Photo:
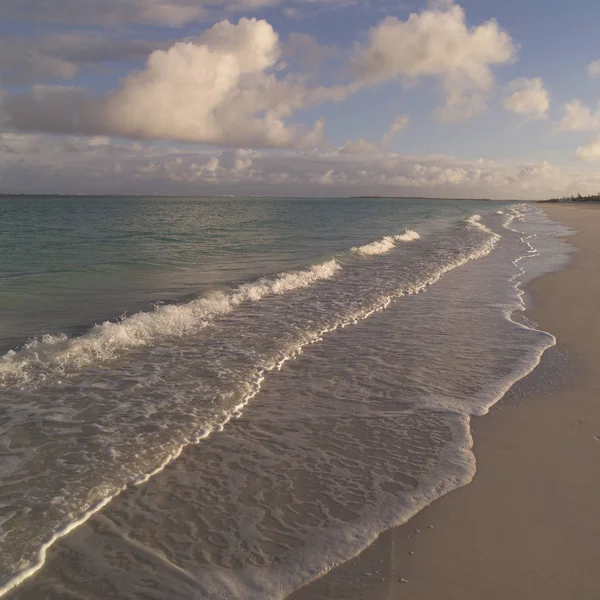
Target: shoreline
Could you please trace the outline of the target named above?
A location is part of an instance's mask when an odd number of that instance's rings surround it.
[[[397,599],[416,600],[477,600],[485,596],[487,600],[563,600],[567,598],[593,600],[600,598],[600,578],[593,576],[600,564],[600,552],[597,548],[600,531],[596,508],[600,503],[600,484],[597,473],[600,450],[600,405],[593,405],[600,392],[600,375],[593,372],[600,359],[600,324],[595,314],[600,294],[600,280],[589,276],[600,269],[596,261],[600,245],[600,206],[551,204],[542,207],[551,218],[579,232],[567,240],[578,249],[565,269],[545,274],[523,286],[529,301],[526,315],[557,338],[557,345],[544,353],[540,364],[533,372],[515,384],[487,416],[473,418],[471,426],[478,471],[473,481],[432,503],[403,525],[386,531],[363,553],[289,596],[287,600],[390,600]]]

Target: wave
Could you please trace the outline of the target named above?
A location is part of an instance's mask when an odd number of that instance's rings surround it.
[[[329,550],[338,542],[340,550],[333,554],[325,552],[316,560],[317,553],[311,553],[312,563],[302,562],[302,570],[295,562],[288,572],[282,568],[272,577],[273,587],[266,591],[267,579],[261,570],[260,581],[253,581],[248,585],[257,592],[247,596],[255,598],[280,597],[282,588],[288,591],[315,578],[315,573],[326,571],[337,563],[356,554],[386,528],[405,521],[424,506],[446,492],[470,481],[475,471],[474,457],[471,450],[472,442],[469,431],[469,416],[484,413],[478,410],[465,414],[454,409],[441,407],[437,398],[434,405],[425,404],[420,407],[445,412],[457,419],[456,427],[460,427],[461,444],[453,448],[446,466],[452,471],[431,472],[428,486],[410,495],[410,502],[392,506],[374,521],[357,522],[350,528],[342,530],[333,541],[329,531],[321,549]],[[501,238],[482,223],[480,215],[475,215],[467,220],[467,227],[479,242],[455,255],[453,249],[440,264],[427,260],[425,272],[415,273],[415,277],[383,295],[377,296],[377,301],[341,314],[336,311],[335,318],[322,327],[313,322],[294,342],[283,347],[267,362],[263,362],[256,378],[239,404],[229,411],[222,421],[202,430],[202,435],[187,443],[196,443],[216,429],[220,431],[228,420],[239,415],[244,405],[259,392],[267,371],[279,368],[287,360],[293,359],[308,344],[320,341],[326,333],[366,318],[375,311],[384,309],[391,302],[400,296],[418,293],[439,279],[444,273],[491,252]],[[19,574],[10,582],[10,586],[17,585],[42,566],[48,547],[107,503],[105,498],[74,523],[60,528],[45,545],[37,557],[37,563]],[[524,376],[526,370],[520,370],[504,377],[486,391],[487,404],[496,402],[517,378]],[[181,445],[157,468],[133,481],[134,484],[143,483],[160,471],[181,453]],[[211,573],[203,574],[203,583],[228,588],[230,571],[221,581],[218,574],[213,581]],[[362,278],[369,267],[363,268],[369,261],[361,261],[355,275]],[[508,227],[512,219],[520,217],[515,210],[502,225],[507,229],[516,230]],[[510,281],[519,282],[525,271],[520,268]],[[522,366],[532,369],[538,363],[525,361]],[[338,279],[328,284],[338,293]],[[371,263],[372,272],[378,271],[378,262]],[[536,347],[538,361],[544,348]],[[345,278],[352,272],[350,268],[342,272]],[[303,303],[304,297],[291,310],[295,310]],[[513,264],[517,266],[524,257],[519,257]],[[407,261],[389,261],[396,263],[407,265]],[[0,596],[10,588],[0,588]],[[357,289],[353,280],[351,288],[354,293]],[[529,247],[528,256],[534,249],[526,242]],[[511,310],[505,314],[511,320]],[[512,309],[523,310],[511,304]],[[117,495],[125,486],[115,491]],[[521,291],[518,300],[522,304]],[[479,235],[490,231],[489,235]]]
[[[207,325],[213,318],[230,312],[243,303],[308,287],[320,281],[332,279],[343,267],[334,259],[301,271],[295,271],[264,278],[240,286],[228,293],[216,293],[180,306],[159,306],[152,312],[136,314],[117,322],[109,322],[96,326],[85,336],[70,339],[65,336],[47,336],[31,342],[17,352],[8,353],[0,361],[0,382],[2,376],[27,382],[39,374],[43,376],[114,357],[119,350],[146,345],[168,336],[192,333]],[[240,394],[232,395],[233,403],[225,408],[215,421],[199,423],[195,417],[193,430],[179,437],[157,462],[134,477],[127,475],[110,493],[110,497],[117,495],[129,485],[143,483],[175,459],[186,445],[196,443],[238,416],[251,399],[258,394],[267,372],[279,369],[285,362],[294,358],[308,345],[320,341],[325,334],[358,322],[383,309],[400,297],[419,293],[440,279],[445,273],[491,252],[501,237],[480,222],[477,215],[467,220],[466,226],[486,235],[476,235],[468,247],[448,253],[443,243],[431,255],[437,259],[424,261],[416,272],[404,261],[393,261],[410,272],[410,279],[402,281],[395,278],[374,293],[370,285],[358,286],[364,280],[365,264],[351,266],[344,272],[350,279],[346,284],[347,294],[354,298],[360,289],[369,290],[368,301],[349,305],[341,312],[334,301],[326,319],[304,320],[301,327],[281,346],[261,358],[256,352],[257,361],[248,378],[240,382]],[[0,591],[0,595],[30,576],[43,565],[47,548],[73,528],[71,524],[64,524],[53,532],[31,564],[12,578]],[[419,234],[410,230],[393,237],[393,241],[408,241],[419,238]],[[98,510],[100,503],[88,508],[83,517],[73,516],[78,524]],[[331,284],[332,300],[339,300],[337,280]],[[371,263],[371,272],[379,274],[377,264]],[[260,328],[270,334],[271,329]],[[109,500],[104,497],[102,506]],[[305,311],[311,308],[305,303]]]
[[[305,270],[286,272],[241,285],[230,292],[214,292],[185,304],[157,305],[153,311],[139,313],[113,321],[106,321],[96,325],[87,333],[79,337],[70,338],[64,334],[46,334],[28,342],[19,350],[10,350],[0,358],[0,384],[18,383],[23,384],[45,379],[50,375],[62,376],[65,372],[99,362],[114,360],[124,351],[149,345],[168,336],[179,337],[197,332],[216,318],[229,313],[245,302],[255,302],[266,297],[280,295],[295,290],[301,289],[331,278],[342,269],[341,263],[334,258],[321,264],[316,264]],[[390,251],[397,242],[407,242],[419,239],[420,235],[415,231],[407,229],[404,233],[383,238],[352,250],[365,256],[381,254]]]
[[[86,334],[80,337],[70,338],[63,334],[55,335],[46,335],[26,343],[20,351],[10,350],[0,360],[0,383],[15,381],[26,382],[33,377],[46,377],[49,372],[60,374],[71,368],[78,368],[99,361],[111,360],[124,350],[147,345],[166,336],[180,336],[194,332],[206,326],[212,319],[230,312],[244,302],[254,302],[268,296],[280,295],[296,289],[304,288],[332,277],[343,267],[333,258],[325,263],[314,265],[307,270],[282,273],[270,278],[264,277],[254,282],[241,285],[229,293],[217,292],[182,305],[160,305],[150,312],[140,312],[117,321],[109,321],[96,325]]]
[[[420,239],[420,235],[415,231],[407,229],[403,234],[388,236],[386,236],[380,240],[375,241],[362,246],[354,247],[350,250],[364,256],[378,255],[386,253],[393,249],[397,242],[408,242]]]

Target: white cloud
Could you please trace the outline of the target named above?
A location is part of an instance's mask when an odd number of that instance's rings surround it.
[[[578,100],[575,99],[565,105],[565,114],[559,125],[561,129],[568,131],[589,131],[600,130],[600,104],[594,112]],[[586,161],[593,161],[600,160],[600,135],[597,135],[586,143],[576,149],[575,158]]]
[[[0,174],[4,191],[94,193],[130,193],[276,195],[387,195],[455,197],[478,197],[528,199],[593,192],[600,188],[600,172],[586,165],[558,167],[547,162],[520,163],[479,160],[465,160],[444,156],[411,156],[394,153],[348,154],[337,151],[287,152],[264,152],[245,149],[192,151],[173,147],[166,149],[148,142],[142,143],[78,137],[60,138],[49,135],[32,135],[0,134]]]
[[[278,35],[267,21],[242,18],[236,26],[227,21],[219,22],[205,32],[197,42],[178,42],[166,50],[156,50],[149,56],[145,69],[126,76],[118,90],[100,98],[94,97],[87,90],[54,86],[34,86],[26,93],[6,97],[2,105],[10,127],[21,130],[114,135],[131,138],[168,139],[225,146],[280,147],[306,147],[320,144],[323,125],[320,121],[310,130],[288,124],[288,119],[295,110],[330,100],[342,100],[359,86],[308,87],[304,77],[289,75],[279,78],[275,72],[281,51]]]
[[[576,150],[576,157],[581,160],[592,161],[600,160],[600,136],[597,136]]]
[[[217,166],[223,169],[235,172],[243,172],[248,170],[252,165],[252,152],[249,150],[241,148],[233,150],[227,150],[223,151],[218,162]]]
[[[381,143],[381,147],[387,148],[391,139],[395,134],[409,126],[410,121],[408,116],[404,115],[398,115],[392,122],[388,130],[382,138]]]
[[[545,88],[541,79],[537,78],[530,79],[526,78],[520,78],[513,81],[509,84],[509,89],[512,93],[504,100],[504,107],[518,114],[531,119],[546,119],[548,110],[550,105],[550,96],[548,92]]]
[[[494,19],[475,27],[468,27],[463,8],[450,2],[444,2],[418,14],[413,14],[405,21],[390,16],[370,30],[368,44],[359,48],[354,64],[355,71],[362,80],[369,83],[377,83],[401,76],[407,78],[436,77],[441,79],[446,96],[446,103],[438,113],[441,118],[448,120],[470,118],[484,109],[486,96],[492,89],[494,80],[491,70],[492,65],[506,64],[513,60],[516,54],[516,48],[509,35],[501,29]]]
[[[374,154],[383,154],[387,152],[389,142],[394,135],[409,125],[409,118],[404,115],[398,115],[392,122],[389,128],[384,134],[379,143],[366,140],[362,138],[353,141],[349,140],[343,147],[339,149],[340,154],[361,154],[365,155]]]
[[[592,78],[599,77],[600,77],[600,60],[597,60],[592,62],[588,65],[587,70],[588,76]]]
[[[144,69],[127,74],[117,90],[102,95],[80,88],[36,84],[23,93],[5,94],[2,103],[4,125],[14,130],[96,135],[114,135],[136,139],[166,139],[229,147],[283,147],[305,148],[322,145],[322,121],[304,128],[290,122],[295,112],[329,101],[341,101],[363,87],[398,76],[415,80],[423,75],[441,78],[447,99],[437,113],[443,120],[467,119],[485,110],[487,96],[494,82],[490,67],[511,60],[516,50],[510,38],[493,20],[469,29],[462,8],[446,1],[443,5],[410,16],[406,22],[388,17],[370,31],[369,44],[356,49],[353,61],[355,81],[329,86],[312,83],[321,60],[338,60],[342,55],[305,35],[292,35],[285,46],[267,21],[243,18],[235,25],[226,20],[218,22],[193,41],[183,41],[151,51]],[[99,64],[119,57],[139,58],[149,51],[148,42],[132,40],[128,43],[113,37],[103,41],[91,35],[87,45],[80,33],[47,37],[34,54],[28,53],[26,68],[13,69],[10,58],[6,67],[23,78],[62,79],[72,78],[81,64]],[[381,142],[384,147],[405,122],[400,120],[387,132]],[[296,60],[312,73],[298,74],[291,71]],[[163,4],[153,0],[145,8],[155,10]],[[254,6],[270,0],[243,0]],[[80,10],[91,10],[92,1]],[[332,0],[331,4],[338,5],[344,0]],[[292,53],[291,65],[284,62]],[[127,0],[122,7],[138,0]]]
[[[340,150],[340,154],[381,154],[383,150],[380,144],[360,138],[360,139],[351,141],[350,139]]]
[[[487,108],[487,93],[477,92],[466,92],[459,86],[448,89],[445,104],[436,109],[436,114],[439,119],[444,122],[466,122],[484,113]]]
[[[600,107],[594,112],[588,107],[582,104],[580,100],[576,99],[564,105],[565,114],[559,125],[561,129],[569,131],[588,131],[600,128]]]

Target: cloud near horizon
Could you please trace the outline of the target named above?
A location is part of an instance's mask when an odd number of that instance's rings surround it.
[[[202,194],[277,195],[271,191],[285,185],[286,195],[330,196],[381,195],[490,198],[495,199],[531,199],[596,191],[600,184],[600,173],[555,166],[546,161],[517,163],[506,161],[464,160],[449,156],[412,156],[396,153],[347,153],[344,149],[304,152],[290,151],[278,154],[241,148],[236,149],[195,151],[179,148],[162,149],[151,143],[111,140],[105,137],[67,137],[58,145],[54,136],[30,134],[0,134],[0,178],[10,192],[29,192],[173,194]]]
[[[106,191],[163,190],[167,193],[248,189],[248,193],[398,194],[511,197],[540,197],[597,187],[597,176],[582,163],[568,164],[572,157],[585,161],[599,160],[600,109],[590,109],[582,100],[565,101],[558,91],[551,94],[550,77],[519,77],[515,71],[522,44],[488,13],[473,21],[454,0],[419,0],[423,5],[410,14],[405,6],[382,0],[375,6],[352,0],[250,0],[32,0],[0,1],[0,16],[19,21],[26,35],[5,35],[0,42],[0,168],[2,191],[40,189],[44,182],[74,191]],[[528,157],[497,162],[466,159],[496,152],[496,142],[505,143],[496,156],[511,155],[503,135],[534,127],[537,136],[545,126],[546,136],[586,130],[595,136],[586,143],[573,144],[560,166],[549,160],[545,145],[537,157],[516,141],[513,154]],[[351,11],[354,21],[338,36],[345,23],[339,9]],[[595,77],[597,65],[587,57],[587,75]],[[563,103],[565,112],[558,126],[554,110]]]

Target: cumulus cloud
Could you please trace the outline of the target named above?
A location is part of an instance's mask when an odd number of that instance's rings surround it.
[[[575,99],[565,105],[565,114],[559,125],[560,128],[566,131],[592,131],[600,129],[600,106],[594,111],[577,99]],[[600,160],[600,136],[595,136],[586,143],[576,149],[575,156],[578,159],[588,161]]]
[[[392,137],[396,135],[400,131],[408,127],[410,121],[408,116],[404,115],[398,115],[392,122],[388,130],[382,138],[381,143],[381,147],[387,148]]]
[[[305,152],[283,151],[276,153],[247,149],[197,150],[113,139],[72,136],[68,138],[34,134],[0,134],[0,176],[5,191],[26,192],[212,194],[263,195],[389,195],[453,197],[478,197],[528,199],[597,191],[600,186],[600,172],[584,164],[559,167],[547,162],[519,163],[481,160],[465,160],[444,156],[413,156],[394,153],[352,154],[329,150]]]
[[[581,160],[591,161],[595,161],[600,160],[600,136],[596,136],[585,144],[576,150],[576,157]]]
[[[588,76],[592,78],[599,77],[600,77],[600,60],[597,60],[592,62],[588,65],[587,70]]]
[[[356,49],[352,61],[354,79],[342,84],[324,86],[314,82],[322,61],[340,59],[341,54],[305,35],[292,35],[284,45],[270,24],[263,20],[243,18],[235,25],[223,19],[192,41],[182,41],[152,50],[143,69],[128,74],[116,90],[100,95],[88,89],[38,83],[22,93],[5,94],[1,107],[4,125],[12,130],[97,135],[111,135],[139,139],[165,139],[230,147],[285,147],[303,148],[322,145],[323,122],[303,127],[290,122],[295,112],[329,101],[341,101],[363,87],[400,76],[414,81],[427,76],[441,79],[447,100],[437,113],[443,119],[469,118],[482,112],[494,82],[490,67],[512,60],[516,50],[509,36],[492,20],[470,29],[466,23],[463,9],[447,1],[402,20],[388,17],[370,31],[368,43]],[[79,34],[51,36],[33,53],[20,52],[27,64],[6,57],[5,75],[37,80],[70,79],[82,64],[97,64],[117,57],[138,59],[149,52],[148,42],[110,39],[102,41],[92,35],[87,45]],[[379,143],[384,147],[405,122],[400,119]],[[158,10],[162,0],[149,0],[144,9]],[[243,0],[247,5],[256,6],[269,0]],[[202,8],[202,3],[183,4],[176,7]],[[124,9],[138,0],[127,0],[118,6]],[[95,6],[94,0],[80,8],[84,12]],[[296,66],[304,66],[302,74],[294,72]],[[344,0],[329,0],[335,6]],[[0,77],[4,71],[0,55]],[[364,139],[358,145],[367,148]]]
[[[504,107],[512,112],[530,119],[546,119],[548,110],[550,105],[550,96],[548,92],[545,88],[541,79],[537,78],[530,79],[526,78],[520,78],[511,82],[508,87],[509,91],[512,92],[504,101]]]
[[[600,106],[594,113],[590,108],[586,106],[577,98],[564,105],[565,114],[559,125],[561,129],[569,131],[588,131],[600,128]]]
[[[341,154],[382,154],[384,151],[380,144],[361,138],[357,140],[348,140],[346,144],[339,150]]]
[[[216,166],[229,171],[238,172],[247,171],[252,165],[252,158],[253,154],[250,150],[239,148],[241,149],[229,150],[223,151]]]
[[[475,27],[467,26],[464,10],[459,6],[448,2],[438,3],[418,14],[412,14],[405,22],[393,16],[387,18],[370,30],[367,44],[358,48],[354,64],[355,73],[364,81],[372,84],[400,77],[414,80],[425,77],[434,77],[440,79],[446,95],[446,101],[437,114],[444,120],[458,120],[472,117],[485,109],[487,95],[493,87],[494,81],[491,66],[510,63],[516,55],[516,48],[510,37],[493,19]]]
[[[117,135],[130,138],[168,139],[226,146],[281,147],[299,147],[320,145],[323,123],[319,122],[311,129],[288,125],[288,119],[295,110],[330,100],[341,100],[354,91],[358,86],[307,87],[305,78],[291,74],[279,78],[275,70],[281,53],[279,37],[270,24],[263,20],[242,18],[237,25],[222,20],[205,32],[197,42],[178,42],[166,50],[156,50],[149,56],[145,69],[128,75],[117,90],[102,97],[96,97],[84,89],[56,86],[34,86],[25,93],[5,97],[2,107],[9,127],[22,130],[64,133]]]

